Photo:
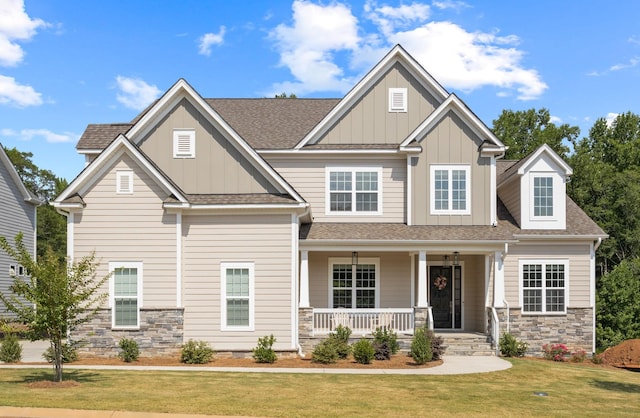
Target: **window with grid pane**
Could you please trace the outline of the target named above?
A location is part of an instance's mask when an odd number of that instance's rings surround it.
[[[376,303],[377,280],[375,263],[366,263],[354,265],[333,263],[332,266],[332,308],[376,308]]]
[[[333,277],[332,281],[333,291],[333,308],[352,308],[353,281],[353,276],[352,265],[342,264],[335,264],[333,267]]]
[[[327,207],[328,213],[355,214],[360,213],[375,214],[379,214],[381,205],[380,181],[381,169],[327,168],[327,183],[328,181],[327,197],[328,203]]]
[[[110,271],[112,271],[112,319],[114,327],[131,328],[139,328],[140,294],[142,275],[142,267],[141,263],[110,263]]]
[[[441,165],[431,165],[431,214],[470,214],[470,166],[454,165],[449,166]]]
[[[553,216],[553,177],[534,177],[534,216]]]
[[[226,322],[227,326],[249,326],[249,279],[249,268],[227,268],[226,273],[226,300],[227,304],[226,313]]]
[[[565,302],[566,280],[565,282],[566,263],[559,263],[555,264],[549,263],[527,263],[522,265],[521,269],[522,275],[522,305],[523,312],[543,313],[561,312],[565,312]]]

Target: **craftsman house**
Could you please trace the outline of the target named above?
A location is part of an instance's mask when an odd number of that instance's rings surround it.
[[[13,243],[15,236],[19,233],[23,233],[23,242],[27,248],[34,249],[30,255],[34,256],[36,252],[36,209],[43,202],[25,187],[16,170],[6,153],[1,143],[0,146],[0,210],[2,214],[0,218],[0,236],[5,237],[9,243]],[[10,295],[10,287],[16,276],[25,276],[26,272],[23,266],[18,264],[2,250],[0,250],[0,292],[5,295]],[[13,313],[7,311],[6,307],[0,300],[0,317],[13,317]]]
[[[99,273],[113,272],[107,287],[108,301],[94,321],[77,331],[93,351],[113,354],[122,335],[137,340],[143,352],[172,351],[190,339],[207,341],[218,351],[250,351],[262,336],[274,334],[278,351],[306,351],[339,324],[349,325],[355,336],[370,334],[377,326],[390,326],[400,335],[411,336],[416,327],[428,326],[439,332],[463,332],[494,341],[506,330],[529,343],[534,353],[546,342],[560,342],[592,352],[594,347],[594,251],[606,234],[565,194],[572,169],[546,145],[520,161],[502,161],[505,147],[459,98],[443,89],[401,46],[396,46],[342,99],[204,99],[182,78],[130,123],[88,125],[76,149],[86,157],[87,166],[53,204],[68,217],[68,256],[75,258],[95,252],[102,261]]]

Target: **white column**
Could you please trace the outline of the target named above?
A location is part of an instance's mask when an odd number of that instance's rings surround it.
[[[308,255],[308,250],[302,250],[300,256],[300,298],[299,307],[304,308],[310,307],[309,296],[309,278]]]
[[[176,214],[176,305],[178,308],[182,307],[182,212],[178,211]]]
[[[502,252],[496,251],[494,257],[494,297],[493,306],[498,308],[499,307],[503,307],[504,303],[505,293],[504,264],[502,256]]]
[[[418,307],[428,307],[427,296],[427,272],[426,255],[426,251],[419,251],[418,268]]]

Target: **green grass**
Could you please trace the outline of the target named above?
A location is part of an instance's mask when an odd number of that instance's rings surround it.
[[[438,376],[288,374],[197,372],[173,372],[70,370],[64,376],[80,383],[77,387],[37,389],[29,387],[29,382],[51,379],[51,369],[0,369],[0,406],[19,406],[205,414],[302,417],[313,416],[513,416],[640,416],[640,373],[542,361],[512,359],[513,368],[505,371],[470,375]],[[547,397],[536,396],[534,392],[547,392]]]

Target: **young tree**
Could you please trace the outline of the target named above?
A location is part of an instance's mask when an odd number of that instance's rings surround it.
[[[567,157],[569,151],[568,142],[573,142],[578,136],[581,130],[576,126],[565,124],[558,126],[552,122],[549,110],[544,108],[537,111],[533,108],[525,111],[504,110],[498,118],[493,121],[493,132],[508,148],[504,159],[521,159],[529,154],[545,143],[563,158]]]
[[[97,279],[96,272],[98,264],[95,260],[95,255],[87,256],[68,266],[66,260],[60,259],[50,248],[36,262],[23,243],[22,233],[15,236],[15,246],[10,245],[5,237],[0,237],[0,247],[26,269],[28,277],[16,276],[11,286],[12,296],[0,294],[0,298],[4,303],[9,311],[14,312],[18,318],[29,326],[30,339],[35,340],[45,337],[49,339],[54,360],[54,381],[58,382],[62,381],[63,361],[62,354],[63,342],[67,335],[79,325],[87,322],[93,318],[102,302],[106,299],[107,294],[98,292],[109,276]]]

